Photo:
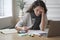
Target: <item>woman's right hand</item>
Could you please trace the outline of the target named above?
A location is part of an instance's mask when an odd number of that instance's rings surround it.
[[[24,26],[23,25],[22,30],[27,31],[25,30],[29,30],[30,29],[26,26]]]
[[[27,32],[29,29],[27,26],[22,26],[24,27],[15,27],[18,32],[22,30]]]

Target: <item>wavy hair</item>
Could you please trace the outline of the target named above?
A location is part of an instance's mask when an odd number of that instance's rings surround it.
[[[30,7],[26,12],[30,12],[29,13],[34,12],[34,10],[32,10],[38,6],[43,7],[44,8],[44,12],[47,13],[47,8],[45,4],[42,0],[36,0],[38,1],[34,1]]]

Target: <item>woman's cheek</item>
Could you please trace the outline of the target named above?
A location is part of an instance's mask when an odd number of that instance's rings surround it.
[[[38,13],[36,10],[35,13]]]

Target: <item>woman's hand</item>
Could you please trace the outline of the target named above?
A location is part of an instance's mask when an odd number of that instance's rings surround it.
[[[18,32],[22,30],[27,32],[29,29],[27,26],[19,27],[15,26],[17,27],[15,27],[17,31]]]
[[[44,13],[45,15],[44,8],[41,8],[41,10],[40,10],[43,17]]]
[[[27,32],[29,29],[27,26],[23,26],[22,29],[23,30]]]

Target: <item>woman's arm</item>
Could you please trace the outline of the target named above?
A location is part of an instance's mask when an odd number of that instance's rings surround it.
[[[42,14],[41,22],[40,27],[40,28],[43,32],[46,27],[48,22],[47,17],[47,15],[46,14]]]
[[[22,30],[26,31],[26,33],[29,29],[29,28],[25,26],[21,27],[16,27],[18,26],[15,27],[18,32]]]
[[[27,30],[28,29],[27,26],[24,25],[27,25],[26,22],[28,15],[29,14],[25,14],[20,20],[20,22],[19,20],[15,27],[16,30],[18,31],[23,30]]]
[[[44,9],[41,10],[42,14],[42,15],[40,27],[40,28],[43,32],[47,24],[47,17],[44,11]]]
[[[44,31],[45,25],[45,15],[46,14],[42,13],[41,24],[41,30]]]

